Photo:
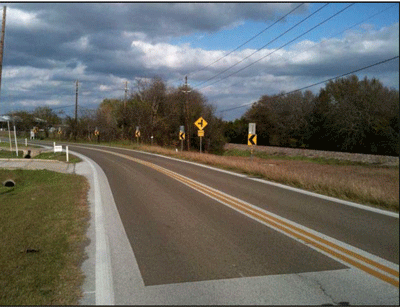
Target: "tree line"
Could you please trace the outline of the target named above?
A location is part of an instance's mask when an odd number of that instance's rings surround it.
[[[212,153],[222,153],[225,142],[247,144],[249,123],[256,123],[258,145],[304,148],[321,150],[379,154],[384,155],[399,155],[399,91],[385,87],[376,79],[366,79],[360,80],[355,75],[329,82],[316,95],[309,91],[286,94],[264,95],[247,110],[241,118],[227,122],[216,116],[215,109],[200,92],[185,86],[168,88],[160,77],[139,81],[136,90],[124,99],[104,99],[96,110],[81,110],[77,123],[74,117],[67,117],[63,119],[49,107],[38,107],[33,112],[21,111],[11,114],[22,120],[17,122],[18,130],[27,131],[35,126],[41,128],[45,137],[56,137],[64,139],[77,139],[96,140],[95,129],[99,131],[99,141],[127,140],[136,141],[135,132],[139,126],[141,143],[179,147],[180,142],[178,136],[181,126],[185,127],[185,149],[199,149],[200,142],[194,122],[201,116],[208,122],[203,139],[203,150]],[[62,128],[62,134],[51,133],[50,126]]]
[[[33,127],[38,127],[46,137],[54,137],[71,140],[98,140],[94,133],[96,129],[99,133],[99,140],[107,142],[117,140],[129,140],[136,142],[135,132],[138,126],[140,131],[140,143],[151,143],[162,146],[180,147],[179,133],[181,125],[185,127],[185,149],[200,149],[200,139],[197,134],[198,130],[193,123],[201,116],[208,122],[202,142],[202,147],[206,152],[215,153],[221,152],[225,143],[225,139],[223,130],[224,126],[223,121],[215,115],[215,107],[208,103],[206,98],[199,92],[185,86],[168,88],[163,80],[159,76],[149,80],[139,80],[136,86],[136,90],[124,99],[114,99],[110,98],[104,99],[96,110],[80,109],[79,116],[76,122],[74,117],[68,116],[62,121],[58,115],[48,107],[37,108],[31,113],[24,111],[15,112],[11,115],[24,120],[16,122],[19,130],[27,131]],[[58,135],[56,131],[50,132],[49,126],[62,127],[62,134]],[[35,121],[35,117],[45,121]]]
[[[287,94],[283,93],[276,95],[264,95],[246,111],[240,119],[226,123],[225,130],[225,136],[228,142],[237,143],[247,143],[248,123],[254,122],[257,126],[257,141],[259,145],[304,148],[322,150],[385,155],[399,155],[399,91],[385,87],[376,79],[367,79],[359,80],[356,74],[348,77],[329,82],[315,95],[309,91]]]

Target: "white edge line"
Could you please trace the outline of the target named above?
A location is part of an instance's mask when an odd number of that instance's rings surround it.
[[[96,286],[95,297],[96,305],[114,305],[114,297],[112,273],[110,256],[106,233],[104,225],[103,207],[102,203],[101,192],[96,165],[99,168],[97,164],[87,157],[79,153],[72,151],[68,151],[73,155],[77,156],[89,164],[92,170],[93,174],[94,185],[93,189],[94,193],[95,213],[95,225],[96,241],[95,286]]]
[[[319,232],[301,225],[297,223],[260,208],[243,200],[237,198],[211,187],[164,168],[162,168],[169,172],[177,175],[195,183],[199,186],[209,190],[224,197],[231,199],[238,204],[242,203],[247,206],[251,212],[255,213],[254,211],[260,211],[277,219],[276,223],[285,228],[289,228],[281,224],[279,220],[289,224],[300,229],[344,248],[348,250],[363,256],[369,259],[393,269],[399,271],[399,265],[367,252]],[[176,178],[174,179],[187,186],[233,209],[278,231],[279,232],[284,233],[288,236],[297,240],[304,244],[303,240],[297,238],[279,229],[274,227],[267,223],[242,211],[242,210],[212,196]],[[319,243],[324,246],[326,245],[312,238],[311,240]],[[342,254],[344,254],[353,259],[353,257],[346,254],[346,253],[339,251]],[[337,250],[334,248],[329,246],[328,249]],[[362,261],[357,259],[357,262],[365,263]],[[309,238],[306,234],[301,236]],[[329,256],[332,257],[330,254],[324,253]],[[307,242],[305,245],[310,246]],[[345,262],[342,259],[341,262]]]
[[[292,187],[278,183],[272,182],[267,180],[255,178],[245,175],[221,169],[205,165],[198,163],[183,160],[158,154],[141,151],[137,150],[121,148],[108,146],[103,146],[115,149],[131,151],[160,157],[168,159],[186,163],[191,164],[205,168],[240,177],[270,185],[300,193],[325,200],[339,203],[345,205],[380,214],[396,218],[399,218],[399,213],[397,213],[368,206],[327,196],[312,192],[297,188]],[[99,145],[93,145],[101,147]]]
[[[143,164],[158,171],[199,192],[214,200],[227,206],[246,216],[263,224],[295,240],[336,260],[353,268],[357,268],[357,267],[318,248],[305,242],[302,240],[284,231],[269,224],[269,223],[259,219],[217,198],[193,186],[196,185],[214,193],[233,200],[236,203],[246,205],[252,213],[258,210],[279,220],[275,223],[285,228],[289,228],[281,224],[280,220],[300,229],[344,248],[390,268],[399,271],[399,266],[396,264],[360,249],[330,237],[326,235],[298,224],[292,221],[269,212],[254,205],[225,193],[202,183],[150,162],[144,161]],[[375,267],[344,252],[340,251],[333,247],[328,246],[318,240],[313,239],[306,235],[302,235],[314,242],[316,242],[325,247],[335,251],[350,258],[362,264],[383,274],[391,276],[392,275]],[[115,153],[114,155],[123,157],[127,155],[125,154]],[[141,163],[142,160],[137,158],[132,158],[132,160]],[[186,182],[178,177],[184,178],[188,182]],[[108,152],[107,150],[99,150]]]
[[[92,170],[94,184],[93,191],[94,194],[95,216],[96,250],[95,277],[95,297],[96,305],[115,305],[112,274],[110,256],[106,233],[104,225],[103,209],[101,195],[101,191],[96,166],[101,169],[94,161],[82,154],[69,150],[70,153],[80,158],[89,164]],[[52,148],[49,146],[38,145],[47,148]]]

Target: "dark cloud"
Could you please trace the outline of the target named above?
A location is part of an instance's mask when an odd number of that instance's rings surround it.
[[[245,20],[264,22],[276,19],[296,7],[300,3],[12,3],[7,5],[8,10],[3,71],[2,101],[8,102],[9,106],[35,106],[47,103],[66,105],[74,102],[74,83],[77,78],[82,84],[82,105],[94,105],[106,97],[123,97],[123,80],[129,80],[132,88],[136,78],[161,76],[171,85],[181,85],[185,74],[199,70],[222,56],[227,51],[195,49],[189,45],[172,45],[171,39],[182,35],[212,33],[237,26]],[[398,24],[385,30],[347,33],[343,39],[333,39],[307,50],[300,44],[278,52],[243,71],[203,91],[211,103],[217,104],[220,110],[257,100],[264,93],[278,93],[283,90],[287,91],[368,65],[398,53]],[[217,64],[189,77],[191,85],[195,86],[232,65],[252,51],[240,50],[233,53]],[[237,70],[267,54],[271,50],[261,52],[247,61],[222,75],[217,80]],[[398,61],[389,67],[383,66],[375,71],[398,72]],[[301,14],[307,10],[306,4],[295,12]],[[306,41],[306,47],[315,43]],[[239,110],[232,114],[238,114],[243,111]]]

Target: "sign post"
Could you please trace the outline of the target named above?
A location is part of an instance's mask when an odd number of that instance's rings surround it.
[[[16,155],[18,158],[18,147],[16,133],[16,127],[14,124],[14,135],[15,139],[16,151]]]
[[[257,145],[256,125],[256,123],[249,123],[248,141],[248,146],[252,147],[251,148],[251,158],[253,158],[253,146],[256,145]]]
[[[185,130],[184,126],[180,126],[179,138],[181,141],[181,152],[183,152],[183,140],[185,140]]]
[[[100,142],[99,131],[97,127],[96,126],[94,133],[95,137],[96,136],[98,144]]]
[[[140,131],[139,126],[136,126],[135,137],[136,135],[137,140],[137,144],[139,144]]]
[[[203,130],[207,125],[208,123],[201,117],[194,123],[198,128],[198,135],[200,138],[200,153],[202,153],[202,138],[204,135],[204,130]]]

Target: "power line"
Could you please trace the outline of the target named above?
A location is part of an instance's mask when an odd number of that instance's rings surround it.
[[[341,78],[346,76],[375,66],[380,65],[385,63],[396,59],[400,57],[399,56],[395,56],[395,57],[381,61],[371,65],[352,71],[326,80],[303,87],[289,92],[274,96],[275,98],[283,96],[297,92],[317,85],[331,81],[336,79]],[[220,113],[235,110],[244,107],[248,106],[253,104],[254,103],[250,103],[246,104],[243,104],[243,105],[227,109],[222,110],[217,113]]]
[[[216,81],[206,86],[197,89],[199,90],[212,85],[232,76],[232,75],[236,74],[257,63],[279,50],[295,41],[296,40],[312,31],[323,24],[341,13],[345,10],[354,5],[356,3],[353,3],[336,13],[332,15],[312,28],[293,39],[287,43],[281,46],[270,53],[253,62],[241,69]]]
[[[287,30],[255,51],[233,65],[232,65],[226,69],[215,75],[201,83],[196,87],[198,87],[204,84],[222,74],[241,63],[256,53],[260,51],[278,39],[283,36],[296,27],[317,13],[328,5],[330,4],[328,3],[327,3],[315,11]]]
[[[239,49],[257,37],[266,31],[285,18],[304,4],[305,3],[302,3],[296,7],[288,13],[283,16],[272,24],[246,41],[225,55],[204,67],[195,71],[191,73],[189,73],[186,75],[194,74],[203,70],[218,62],[229,55],[235,51]]]
[[[53,108],[50,109],[54,110],[61,109],[72,107],[76,105],[68,105],[66,106],[61,106]]]
[[[397,5],[395,4],[387,8],[382,10],[381,11],[374,14],[351,26],[335,34],[330,37],[331,38],[335,37],[343,33],[348,30],[357,26],[374,17],[390,9],[395,6]],[[298,56],[320,45],[327,41],[329,39],[323,39],[322,41],[317,44],[314,45],[309,48],[304,50],[296,55],[297,56]]]

